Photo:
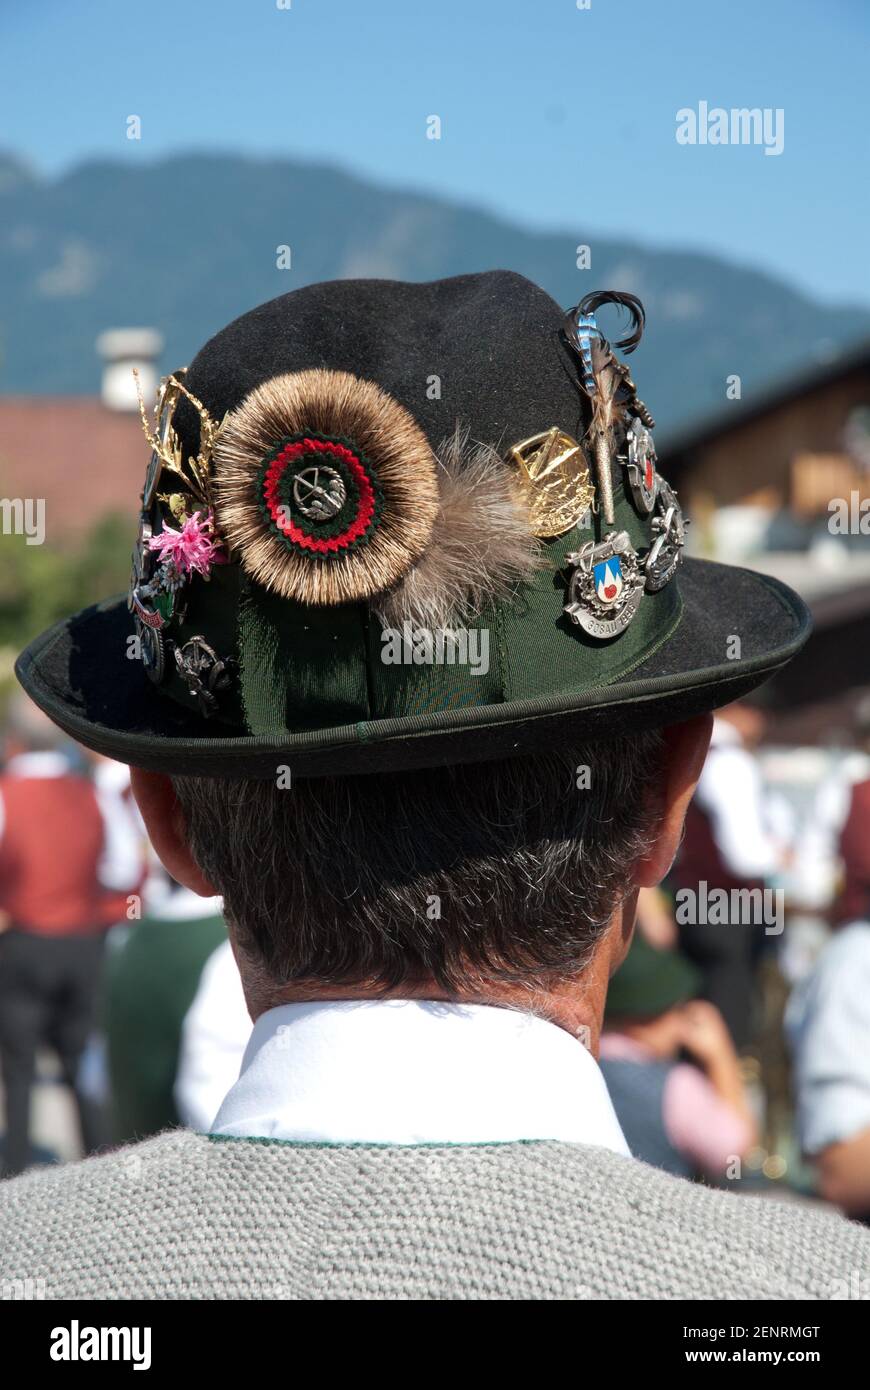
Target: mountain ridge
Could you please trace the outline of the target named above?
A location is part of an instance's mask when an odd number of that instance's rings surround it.
[[[740,375],[744,400],[813,362],[826,363],[870,334],[870,310],[817,303],[777,277],[700,252],[654,248],[620,238],[518,226],[497,214],[422,192],[388,188],[332,164],[192,151],[147,163],[104,159],[87,161],[55,178],[42,177],[13,155],[0,156],[0,388],[3,394],[84,394],[98,391],[100,368],[94,345],[98,332],[116,326],[154,326],[166,337],[162,370],[178,368],[220,327],[257,303],[316,280],[372,276],[418,280],[505,266],[533,278],[566,308],[593,288],[614,287],[638,293],[647,307],[648,333],[632,361],[633,374],[665,437],[723,407],[728,376]],[[576,269],[576,246],[591,246],[592,269]],[[291,269],[275,266],[280,246],[291,247]]]

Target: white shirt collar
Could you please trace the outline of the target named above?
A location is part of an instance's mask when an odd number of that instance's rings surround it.
[[[629,1152],[599,1068],[587,1048],[561,1028],[532,1015],[500,1007],[420,1001],[384,1000],[289,1004],[270,1010],[257,1020],[245,1053],[240,1078],[225,1098],[211,1130],[212,1134],[314,1142],[403,1144],[507,1142],[528,1139],[548,1139],[602,1146],[627,1156]]]

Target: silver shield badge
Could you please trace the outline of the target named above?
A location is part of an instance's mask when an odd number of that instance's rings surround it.
[[[655,506],[659,479],[656,469],[657,458],[651,432],[638,417],[633,417],[626,437],[626,453],[623,457],[632,497],[640,515],[649,515]]]
[[[637,612],[643,592],[643,580],[637,555],[626,531],[610,533],[602,542],[589,542],[578,551],[567,556],[567,563],[574,567],[569,580],[567,598],[564,609],[572,621],[593,637],[603,639],[614,637],[626,629]]]

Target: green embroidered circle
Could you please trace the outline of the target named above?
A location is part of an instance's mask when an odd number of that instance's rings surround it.
[[[364,545],[378,525],[383,507],[383,494],[371,465],[349,439],[310,433],[289,436],[275,444],[263,461],[257,476],[257,500],[268,527],[290,549],[328,558]]]

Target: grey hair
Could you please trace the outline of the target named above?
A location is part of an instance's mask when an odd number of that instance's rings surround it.
[[[389,989],[432,979],[447,992],[492,980],[536,981],[575,974],[587,964],[617,905],[633,887],[633,866],[648,847],[660,812],[657,794],[663,742],[656,731],[571,749],[489,763],[383,774],[296,781],[290,789],[264,781],[173,777],[194,858],[220,894],[242,950],[278,985],[301,981],[332,985],[354,983]]]

